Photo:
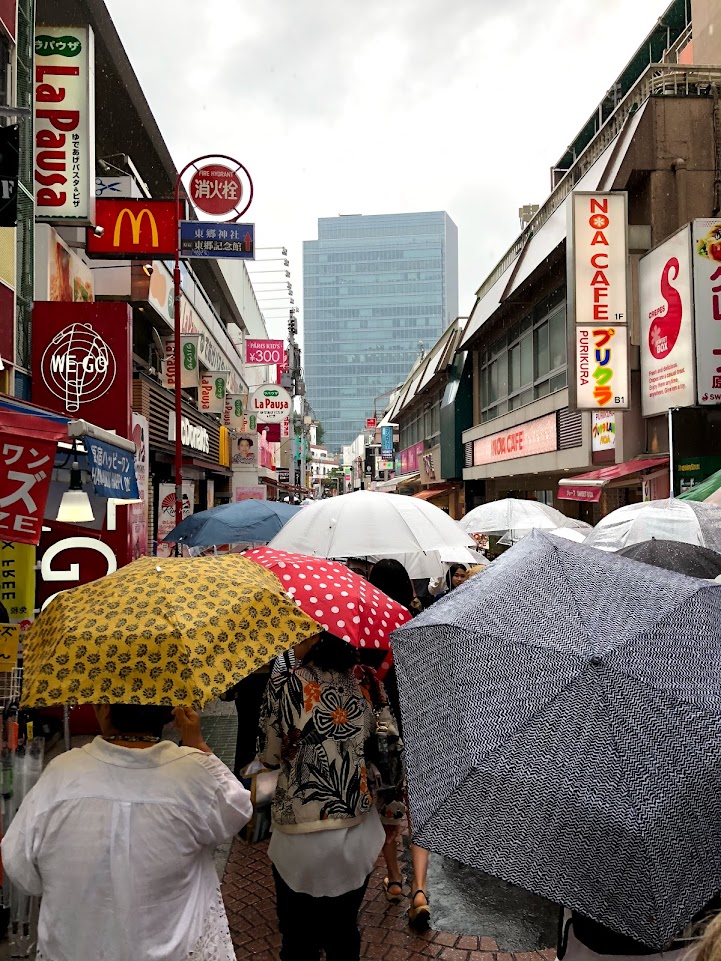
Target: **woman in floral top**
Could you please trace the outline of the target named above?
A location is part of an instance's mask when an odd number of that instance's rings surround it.
[[[360,946],[357,917],[369,876],[385,840],[383,820],[400,820],[404,816],[402,775],[398,763],[398,783],[386,787],[381,801],[374,786],[374,746],[379,720],[396,727],[382,688],[372,671],[359,667],[354,647],[325,632],[309,650],[301,651],[301,666],[271,678],[266,694],[261,730],[259,759],[270,767],[281,767],[272,812],[273,832],[269,851],[276,885],[278,916],[282,938],[281,961],[316,961],[324,949],[327,961],[358,961]]]

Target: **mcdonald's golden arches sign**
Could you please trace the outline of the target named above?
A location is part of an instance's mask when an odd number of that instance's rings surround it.
[[[97,198],[95,226],[103,229],[103,235],[99,237],[91,227],[87,232],[87,254],[93,258],[118,259],[164,259],[174,257],[177,243],[176,222],[174,202],[169,200],[107,199]]]

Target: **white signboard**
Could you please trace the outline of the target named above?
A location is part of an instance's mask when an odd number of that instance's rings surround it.
[[[185,389],[199,387],[198,345],[199,335],[193,334],[181,334],[181,387]],[[163,339],[165,357],[162,363],[162,383],[165,388],[171,390],[175,389],[175,345],[174,336]]]
[[[158,487],[159,502],[158,507],[156,556],[161,557],[169,557],[175,554],[175,545],[168,543],[163,543],[164,538],[176,527],[176,517],[175,484],[161,483]],[[194,496],[195,492],[194,483],[184,481],[182,485],[182,518],[184,519],[194,513]],[[183,555],[188,556],[188,549],[184,546]]]
[[[259,387],[254,391],[250,398],[249,413],[255,415],[260,422],[267,423],[280,423],[292,413],[292,400],[290,394],[280,385],[267,384]]]
[[[616,428],[616,418],[614,413],[607,413],[595,411],[592,414],[592,451],[597,452],[614,450],[616,445],[616,436],[615,432]]]
[[[721,218],[694,220],[693,225],[693,248],[694,314],[696,362],[697,398],[699,405],[721,404]]]
[[[209,454],[210,450],[210,439],[207,429],[201,426],[193,425],[187,417],[181,416],[181,441],[182,445],[205,454]],[[175,442],[175,411],[169,411],[168,416],[168,441]]]
[[[640,337],[642,414],[647,417],[664,413],[670,408],[690,406],[695,403],[694,346],[690,227],[686,226],[642,258],[639,263]]]
[[[34,182],[37,219],[49,221],[71,221],[81,224],[93,224],[95,211],[95,169],[94,36],[90,27],[60,27],[38,26],[35,35],[34,91]]]
[[[575,192],[572,196],[570,233],[571,237],[568,282],[572,312],[568,323],[575,328],[575,377],[576,407],[580,409],[603,410],[610,408],[624,409],[630,406],[627,330],[628,316],[627,253],[627,199],[625,193],[597,193]]]
[[[199,409],[204,412],[217,413],[225,415],[227,384],[230,371],[206,371],[201,374],[199,398]]]

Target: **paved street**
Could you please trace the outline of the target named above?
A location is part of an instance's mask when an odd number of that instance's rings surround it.
[[[429,958],[454,961],[547,961],[554,958],[556,911],[554,906],[445,858],[431,857],[429,879],[435,929],[419,936],[408,927],[405,913],[407,905],[389,905],[381,885],[385,872],[381,859],[377,864],[360,916],[364,958],[388,961],[418,961]],[[216,862],[223,881],[223,892],[238,959],[277,961],[280,941],[277,927],[273,881],[266,843],[250,845],[238,840],[217,851]],[[202,726],[207,742],[225,762],[232,766],[235,746],[236,716],[234,705],[217,702],[204,711]],[[405,838],[403,858],[408,868]]]

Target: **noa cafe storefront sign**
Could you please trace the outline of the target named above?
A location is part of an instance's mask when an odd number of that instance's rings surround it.
[[[249,409],[249,413],[255,415],[260,422],[267,423],[279,423],[292,413],[292,400],[290,394],[283,388],[277,385],[267,384],[257,388],[251,396]]]

